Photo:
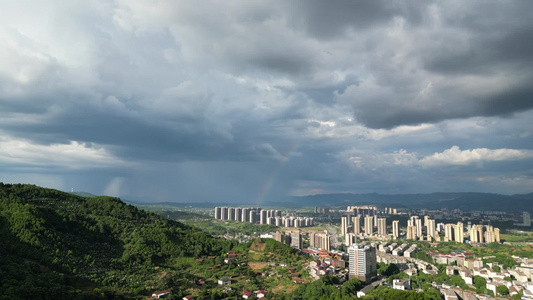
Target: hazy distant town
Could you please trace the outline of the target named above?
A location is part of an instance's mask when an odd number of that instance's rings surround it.
[[[276,231],[257,235],[262,238],[272,238],[315,258],[308,268],[311,277],[317,279],[323,276],[335,276],[358,279],[369,284],[357,294],[362,296],[371,289],[375,288],[377,279],[381,284],[387,284],[383,276],[377,273],[378,263],[393,264],[409,277],[393,279],[390,285],[393,289],[408,290],[422,290],[421,286],[412,284],[411,277],[421,274],[442,274],[449,277],[460,278],[461,287],[445,283],[429,282],[447,299],[482,299],[511,296],[533,300],[533,259],[510,254],[504,259],[501,254],[482,256],[462,250],[461,244],[480,249],[489,245],[512,244],[502,237],[502,230],[494,224],[504,224],[506,232],[528,232],[531,228],[530,212],[525,211],[520,214],[498,211],[463,211],[459,209],[418,210],[370,205],[360,205],[337,209],[326,207],[315,207],[314,211],[289,212],[288,210],[238,207],[216,207],[213,214],[215,220],[251,223],[276,226]],[[439,244],[448,245],[453,251],[443,252],[436,249]],[[226,236],[226,238],[243,238],[240,236]],[[512,260],[511,264],[501,261]]]

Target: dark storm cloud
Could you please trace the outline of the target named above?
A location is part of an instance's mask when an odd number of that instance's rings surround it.
[[[467,186],[475,181],[476,187],[493,186],[495,182],[506,182],[499,190],[527,190],[532,176],[523,172],[531,162],[525,158],[507,165],[505,160],[471,172],[465,166],[455,166],[453,156],[492,155],[492,150],[531,150],[532,76],[532,22],[528,19],[532,6],[529,2],[399,1],[218,2],[170,1],[118,1],[111,3],[29,3],[10,2],[0,14],[0,176],[17,179],[27,178],[55,186],[85,185],[114,195],[152,193],[161,201],[178,194],[189,200],[236,199],[254,201],[261,197],[340,191],[369,192],[377,191],[412,192]],[[441,179],[433,166],[423,166],[417,161],[435,155],[434,164],[445,169]],[[270,191],[262,191],[271,182]]]
[[[479,33],[470,38],[470,44],[464,45],[455,45],[454,49],[435,49],[425,55],[425,68],[430,71],[451,76],[455,75],[470,74],[476,75],[491,72],[505,72],[510,70],[517,71],[528,71],[528,67],[533,63],[533,41],[527,37],[533,36],[533,26],[524,23],[525,28],[509,29],[508,34],[496,33],[483,35],[483,33]]]
[[[531,3],[523,4],[489,3],[472,2],[457,6],[440,3],[427,7],[424,23],[418,26],[406,22],[400,30],[404,45],[408,45],[407,51],[390,49],[392,40],[388,37],[376,44],[375,48],[380,55],[370,55],[368,64],[372,66],[372,78],[376,79],[369,94],[364,81],[350,90],[354,93],[340,97],[353,106],[355,117],[367,126],[374,128],[391,128],[402,125],[414,125],[424,123],[436,123],[447,119],[466,118],[477,116],[506,116],[533,108],[533,91],[530,87],[533,77],[533,43],[530,37],[533,33],[533,27],[528,19]],[[400,61],[394,59],[400,52],[402,57]]]
[[[354,104],[355,115],[358,120],[370,128],[392,128],[402,125],[415,125],[423,123],[437,123],[445,120],[467,118],[478,116],[493,117],[491,116],[509,117],[518,112],[530,110],[533,106],[533,89],[530,84],[524,84],[489,95],[471,96],[454,92],[453,87],[442,89],[441,94],[435,96],[427,103],[412,101],[408,97],[417,97],[413,94],[403,95],[392,92]]]
[[[363,31],[375,25],[379,25],[388,22],[392,17],[399,16],[407,17],[410,21],[415,22],[419,21],[421,17],[420,8],[424,6],[424,2],[415,3],[400,1],[360,1],[338,0],[330,1],[326,2],[317,0],[302,2],[290,2],[289,6],[291,6],[294,17],[291,21],[295,26],[302,26],[308,33],[317,38],[326,40],[342,36],[349,29],[359,32]]]
[[[165,161],[206,160],[231,160],[238,161],[261,160],[265,158],[272,159],[276,152],[260,144],[254,144],[255,140],[246,140],[241,137],[234,138],[229,128],[224,128],[200,115],[196,116],[177,116],[169,120],[160,120],[148,118],[141,113],[127,114],[119,114],[94,110],[83,106],[72,108],[60,115],[55,116],[44,124],[38,124],[7,125],[2,128],[11,132],[18,136],[24,136],[30,138],[34,142],[43,144],[68,143],[73,140],[95,143],[101,145],[108,145],[114,154],[129,161],[138,160]]]

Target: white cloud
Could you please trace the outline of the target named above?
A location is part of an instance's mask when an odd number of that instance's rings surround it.
[[[440,153],[435,153],[428,156],[423,156],[415,152],[409,152],[403,149],[389,153],[352,149],[341,153],[340,157],[350,162],[352,166],[362,169],[376,170],[382,168],[387,168],[401,166],[415,167],[417,166],[427,168],[452,165],[465,166],[478,163],[496,161],[508,161],[528,159],[533,159],[533,150],[501,149],[495,149],[479,148],[467,150],[461,150],[458,146],[454,146],[449,149],[447,149]]]
[[[72,141],[68,144],[57,144],[45,145],[35,144],[29,141],[7,137],[2,137],[0,140],[0,163],[19,166],[28,166],[37,168],[41,167],[46,168],[53,166],[72,170],[126,166],[131,164],[123,161],[113,156],[109,151],[104,148],[94,144],[86,144]]]
[[[341,153],[341,156],[348,160],[351,164],[353,166],[359,169],[372,170],[376,170],[382,168],[395,167],[402,166],[407,167],[416,165],[418,161],[416,153],[411,153],[403,149],[389,153],[369,151],[363,151],[352,149]]]
[[[468,150],[461,150],[458,146],[454,146],[449,149],[444,150],[442,153],[434,153],[433,155],[422,158],[419,163],[423,166],[428,167],[451,165],[468,165],[481,162],[496,161],[503,161],[527,159],[533,158],[533,150],[501,149],[495,149],[479,148]]]
[[[434,124],[422,124],[414,126],[403,125],[390,129],[374,129],[368,128],[354,121],[351,117],[342,116],[337,120],[330,120],[308,119],[308,131],[311,132],[313,137],[321,138],[325,137],[332,138],[358,137],[362,139],[376,141],[392,137],[405,136],[419,133],[434,128]]]

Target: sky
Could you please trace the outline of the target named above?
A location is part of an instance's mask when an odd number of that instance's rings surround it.
[[[0,181],[6,183],[29,183],[51,188],[150,201],[200,202],[237,201],[257,204],[286,197],[328,193],[370,193],[395,194],[441,192],[479,192],[517,194],[533,192],[533,1],[314,1],[200,1],[152,0],[18,1],[0,0]]]

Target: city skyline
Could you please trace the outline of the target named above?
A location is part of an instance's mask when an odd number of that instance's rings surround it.
[[[65,191],[81,191],[149,202],[237,202],[257,204],[292,196],[334,193],[369,193],[398,194],[443,192],[532,193],[533,180],[533,56],[531,2],[430,1],[406,2],[373,1],[368,3],[345,1],[322,2],[250,1],[196,3],[185,1],[118,1],[114,2],[0,1],[0,182],[33,184]]]

